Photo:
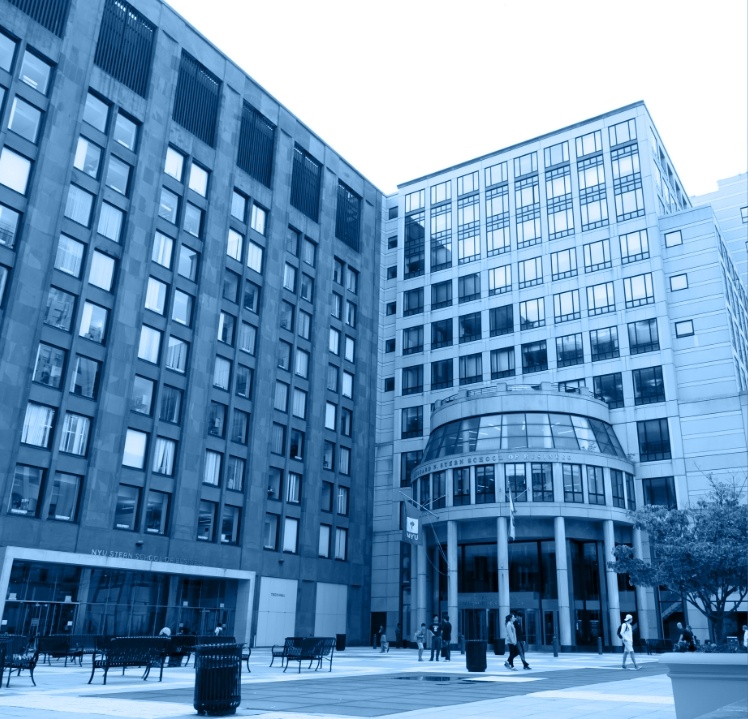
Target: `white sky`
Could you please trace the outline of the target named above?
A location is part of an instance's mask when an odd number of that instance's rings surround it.
[[[644,99],[687,192],[692,195],[716,191],[716,181],[745,171],[748,166],[748,2],[740,0],[410,0],[166,0],[182,16],[381,190],[392,193],[398,184]]]

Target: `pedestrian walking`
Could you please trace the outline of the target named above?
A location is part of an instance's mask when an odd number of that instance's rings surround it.
[[[422,623],[418,631],[414,635],[414,640],[418,648],[418,660],[419,662],[423,661],[422,657],[425,645],[427,628],[425,623]]]
[[[517,637],[517,647],[521,661],[522,661],[524,669],[531,669],[525,658],[526,647],[525,640],[525,636],[520,617],[514,616],[514,624]]]
[[[223,632],[224,626],[221,624],[219,624],[215,627],[214,632],[214,636],[220,636]]]
[[[389,651],[389,642],[387,638],[386,631],[383,627],[380,638],[380,653],[384,653]]]
[[[373,650],[381,646],[381,639],[384,632],[384,628],[381,624],[374,638],[374,643]]]
[[[628,654],[630,655],[634,670],[640,669],[636,663],[633,645],[633,627],[632,629],[633,618],[631,614],[627,614],[618,631],[619,636],[623,644],[623,654],[622,669],[627,669],[626,662]]]
[[[442,654],[446,662],[447,661],[451,661],[451,640],[452,626],[449,620],[449,616],[445,613],[442,623],[442,632],[441,636],[442,640]]]
[[[517,645],[518,641],[515,625],[515,617],[511,614],[506,615],[505,632],[505,639],[509,649],[509,658],[505,663],[505,667],[511,670],[517,670],[514,666],[514,658],[520,656],[524,669],[529,670],[530,667],[521,656]]]
[[[438,615],[434,615],[432,622],[429,626],[429,630],[431,635],[431,655],[429,661],[433,661],[435,656],[438,663],[439,657],[441,650],[441,646],[442,642],[441,637],[442,628],[439,620]]]

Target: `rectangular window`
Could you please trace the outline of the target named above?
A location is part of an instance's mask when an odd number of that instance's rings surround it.
[[[625,505],[624,485],[623,472],[619,470],[610,469],[611,486],[613,506],[624,509]]]
[[[516,375],[515,374],[515,355],[513,347],[491,350],[490,356],[491,368],[491,379],[494,380]]]
[[[75,299],[73,295],[53,287],[51,287],[48,293],[47,302],[44,317],[44,323],[53,327],[66,331],[70,331],[74,311]]]
[[[89,227],[94,196],[90,193],[75,185],[70,185],[64,213],[66,217],[79,224],[85,227]],[[2,167],[2,159],[0,156],[0,172]],[[0,183],[6,184],[3,180],[0,175]],[[25,179],[22,186],[25,192]],[[6,153],[4,148],[3,153]]]
[[[685,321],[675,322],[675,329],[676,337],[685,337],[694,335],[694,326],[692,320],[683,320]]]
[[[446,388],[453,386],[453,358],[447,359],[431,363],[431,389],[434,390]]]
[[[236,317],[225,312],[221,312],[219,316],[219,320],[217,336],[218,341],[233,347]]]
[[[556,350],[557,368],[576,365],[584,362],[583,342],[581,333],[577,333],[556,338]]]
[[[153,473],[169,476],[173,476],[176,451],[176,442],[172,440],[160,437],[157,437],[155,442],[152,466]]]
[[[138,527],[138,519],[140,504],[141,489],[137,487],[126,485],[119,485],[117,496],[114,521],[114,528],[123,530],[136,531]]]
[[[576,252],[574,248],[551,253],[551,258],[552,280],[554,281],[571,277],[577,276],[578,272],[577,267]]]
[[[171,238],[157,231],[154,237],[151,259],[158,264],[168,269],[171,269],[172,256],[174,240]]]
[[[593,377],[593,384],[595,397],[607,403],[609,409],[619,408],[624,406],[624,400],[621,373],[611,373],[613,374],[600,375]]]
[[[645,368],[632,371],[632,375],[635,405],[641,405],[666,401],[662,367],[656,365],[655,367]]]
[[[459,343],[465,343],[480,340],[482,335],[481,322],[481,312],[477,312],[466,315],[463,315],[458,318],[459,336]]]
[[[405,355],[423,352],[423,325],[414,327],[403,329],[402,355]]]
[[[617,358],[620,357],[617,327],[614,326],[590,331],[591,358],[592,362],[607,359]]]
[[[142,470],[145,465],[145,459],[148,435],[144,432],[139,431],[132,429],[128,429],[126,435],[122,464],[124,466]]]
[[[33,381],[59,390],[61,384],[65,361],[66,351],[43,343],[39,343],[33,374]]]
[[[283,544],[282,551],[292,553],[297,553],[298,537],[298,532],[299,520],[294,518],[286,517],[284,521]]]
[[[669,509],[677,509],[677,499],[675,489],[674,479],[671,475],[670,477],[663,477],[642,479],[642,487],[645,505],[656,505],[663,506]]]
[[[659,344],[656,318],[628,323],[628,333],[630,352],[632,355],[659,350],[660,346]]]
[[[213,486],[220,486],[222,458],[222,454],[211,450],[206,450],[205,464],[203,474],[203,483]]]
[[[20,213],[0,203],[0,245],[10,248],[15,247],[20,220]],[[77,277],[79,273],[68,272]],[[57,260],[55,266],[59,269]],[[58,258],[59,256],[59,244],[58,246]]]
[[[415,366],[402,368],[402,396],[423,392],[423,365],[419,365]]]
[[[147,495],[145,521],[145,531],[149,533],[163,535],[166,533],[167,526],[169,499],[169,494],[162,492],[153,490],[149,490]]]
[[[513,333],[514,329],[513,308],[512,304],[489,309],[490,336],[493,337]]]
[[[615,311],[615,305],[614,286],[613,282],[606,282],[596,285],[586,287],[587,295],[588,316],[594,316]]]
[[[326,440],[324,443],[323,452],[323,469],[331,471],[334,471],[335,467],[335,443]]]
[[[533,502],[550,502],[554,501],[552,464],[548,463],[531,463],[531,470],[532,496]]]
[[[610,268],[612,264],[610,252],[609,240],[605,239],[593,243],[585,244],[583,248],[585,267],[585,272],[587,273]]]
[[[179,197],[173,192],[162,186],[161,190],[158,213],[159,216],[171,224],[176,226],[179,206]]]
[[[229,390],[230,380],[231,362],[223,357],[216,357],[214,366],[213,381],[213,387],[227,391]]]
[[[32,402],[29,402],[26,409],[21,439],[22,443],[45,448],[49,447],[56,411],[54,408]]]
[[[116,243],[120,243],[122,229],[124,222],[124,214],[121,210],[106,202],[102,202],[97,227],[97,233]]]
[[[470,468],[452,469],[453,487],[453,506],[469,505],[471,502],[470,479]]]
[[[91,260],[91,265],[89,271],[89,283],[107,292],[110,292],[114,281],[115,265],[115,259],[99,251],[94,251]]]
[[[494,465],[481,465],[475,467],[476,504],[487,503],[493,503],[496,501],[495,480],[495,470]]]
[[[249,268],[259,274],[262,274],[264,249],[258,244],[253,241],[248,242],[247,259],[246,263]]]
[[[249,414],[234,408],[231,429],[231,441],[240,444],[247,444],[249,423],[250,418]]]
[[[523,374],[527,374],[547,370],[548,366],[546,340],[521,345],[522,357],[522,368]]]
[[[404,439],[423,436],[423,407],[421,406],[403,408],[401,412],[401,438]]]
[[[341,392],[343,397],[351,398],[353,397],[353,393],[354,375],[344,370],[343,375],[342,389]]]
[[[519,289],[542,284],[543,278],[541,256],[518,262],[519,278]]]
[[[168,385],[163,385],[161,391],[159,410],[159,420],[174,424],[179,424],[181,420],[182,395],[182,390]]]
[[[73,166],[88,176],[98,179],[101,161],[102,148],[81,136],[78,140],[75,153]]]
[[[113,155],[109,158],[109,164],[106,172],[105,181],[106,186],[127,197],[130,178],[130,166]]]
[[[361,197],[339,180],[338,185],[336,219],[335,236],[353,249],[358,251],[360,230],[361,212]]]
[[[20,464],[15,467],[13,483],[11,489],[9,502],[7,510],[9,514],[14,514],[34,517],[38,515],[42,487],[45,475],[45,470]]]
[[[318,556],[324,558],[330,558],[331,526],[323,524],[320,527],[318,550]]]
[[[411,483],[411,474],[413,470],[421,461],[423,454],[422,450],[418,450],[414,451],[401,453],[401,463],[400,486],[403,487],[410,487]]]
[[[240,364],[236,368],[236,395],[249,399],[251,398],[252,386],[253,370]]]
[[[564,502],[583,503],[584,499],[583,495],[582,476],[581,465],[569,464],[562,464],[562,472],[564,492]]]
[[[205,500],[201,500],[199,504],[197,527],[197,540],[202,541],[213,542],[215,538],[215,529],[217,506],[215,502]]]
[[[336,528],[335,532],[335,559],[343,561],[347,560],[347,548],[348,530],[343,528]]]
[[[97,396],[99,380],[101,368],[101,363],[91,359],[78,355],[75,360],[71,377],[70,392],[74,394],[95,400]]]
[[[626,309],[654,303],[655,299],[654,294],[652,276],[651,272],[623,279],[625,299]]]
[[[403,293],[403,316],[405,317],[424,312],[424,293],[423,288],[417,288]]]
[[[165,362],[165,367],[170,370],[184,374],[186,372],[189,346],[188,343],[175,337],[170,336],[168,340]],[[226,385],[223,389],[228,389],[228,381]],[[216,366],[219,366],[217,361]]]
[[[625,479],[627,499],[627,509],[631,511],[635,511],[637,507],[633,474],[625,473]]]
[[[625,264],[649,258],[650,254],[649,251],[647,229],[640,230],[619,236],[622,263]]]
[[[67,412],[64,418],[60,439],[59,451],[82,456],[86,455],[91,422],[90,418],[80,415]]]
[[[457,191],[458,197],[467,194],[478,191],[479,187],[478,171],[475,171],[457,178]]]
[[[685,273],[683,274],[673,275],[669,277],[670,287],[670,291],[678,291],[683,290],[688,288],[688,277]]]
[[[349,448],[341,446],[339,449],[339,470],[340,474],[346,476],[350,476],[351,456],[351,451]]]
[[[489,286],[489,296],[500,294],[511,291],[512,287],[511,270],[511,265],[499,267],[488,270]]]
[[[668,248],[680,245],[683,243],[681,230],[677,230],[671,232],[665,233],[665,244],[666,248]]]
[[[451,280],[431,285],[431,308],[432,310],[453,305],[452,304],[452,283]]]
[[[278,515],[272,514],[266,514],[264,519],[263,536],[263,548],[269,550],[277,550],[278,546]]]
[[[225,432],[226,406],[223,404],[217,402],[211,401],[208,413],[208,434],[219,437],[223,437]]]
[[[526,502],[528,498],[527,495],[527,483],[525,463],[511,463],[504,465],[506,484],[507,489],[514,502]]]
[[[459,381],[461,386],[483,381],[482,362],[482,353],[478,353],[470,355],[459,357]]]
[[[56,472],[53,481],[50,501],[47,518],[59,521],[76,522],[78,503],[83,477],[63,472]]]
[[[481,291],[480,284],[480,275],[477,273],[458,278],[458,299],[459,303],[469,302],[480,298]]]
[[[559,293],[554,295],[554,320],[556,324],[573,320],[580,319],[581,314],[580,307],[579,290],[570,290],[570,291]]]
[[[240,262],[242,261],[243,246],[244,238],[240,233],[235,230],[230,228],[228,232],[227,247],[226,252],[227,256]]]
[[[637,422],[637,429],[640,459],[641,462],[655,461],[671,459],[671,452],[667,418],[657,419]]]
[[[291,194],[290,199],[291,205],[315,222],[318,222],[318,215],[322,175],[321,164],[297,144],[294,148],[293,165],[291,183]]]
[[[197,278],[199,255],[196,251],[183,244],[180,247],[177,270],[179,275],[191,281],[195,282]]]
[[[291,429],[289,445],[289,456],[291,459],[300,460],[304,460],[304,453],[305,433],[297,429]]]
[[[286,486],[286,502],[293,504],[299,504],[301,496],[302,477],[300,474],[293,472],[288,472]]]
[[[520,322],[520,330],[526,330],[535,328],[545,326],[545,321],[544,298],[540,298],[520,302],[519,308]]]
[[[431,348],[436,349],[452,345],[453,341],[453,320],[451,318],[431,323]]]
[[[602,467],[591,466],[587,466],[588,500],[590,504],[605,505],[604,480],[604,471]]]

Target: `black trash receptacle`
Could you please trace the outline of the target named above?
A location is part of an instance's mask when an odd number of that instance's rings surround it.
[[[336,645],[335,650],[340,652],[345,650],[346,646],[346,634],[336,634]]]
[[[495,655],[504,655],[505,651],[505,639],[501,638],[496,638],[493,643],[493,650]]]
[[[195,647],[195,669],[196,673],[193,705],[199,715],[222,716],[234,714],[241,701],[241,667],[242,647],[238,644],[203,644]]]
[[[466,643],[466,667],[469,672],[484,672],[487,667],[486,651],[487,649],[487,642],[483,640],[468,640]]]

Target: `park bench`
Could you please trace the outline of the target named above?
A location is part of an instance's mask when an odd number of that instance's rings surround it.
[[[290,661],[298,661],[299,665],[298,671],[300,674],[301,662],[308,660],[310,663],[308,668],[311,668],[313,662],[317,661],[316,671],[321,667],[323,659],[329,661],[329,671],[331,672],[332,661],[336,644],[336,638],[332,637],[307,637],[305,638],[295,638],[288,651],[286,652],[284,673],[287,669]]]
[[[300,650],[303,639],[302,637],[287,637],[283,646],[279,645],[272,646],[271,651],[271,662],[270,666],[272,668],[275,658],[281,658],[281,666],[285,667],[288,656],[292,654],[296,653]]]
[[[44,661],[51,666],[51,659],[64,659],[66,667],[69,659],[75,663],[76,658],[80,665],[82,662],[83,650],[76,644],[72,640],[72,635],[50,635],[37,637],[39,654],[44,656]]]
[[[8,675],[6,686],[8,688],[13,669],[17,670],[17,673],[20,677],[20,672],[24,669],[29,670],[32,684],[36,686],[33,674],[38,660],[39,652],[34,642],[30,644],[27,637],[19,635],[9,635],[0,638],[5,653],[3,665],[3,671],[8,668]],[[2,683],[2,672],[0,672],[0,686]]]
[[[97,668],[104,670],[103,684],[106,684],[107,674],[110,668],[122,668],[123,675],[127,667],[146,667],[142,679],[147,680],[152,667],[157,666],[160,670],[159,681],[162,681],[164,663],[169,649],[170,637],[114,637],[108,642],[108,646],[95,652],[92,657],[92,672],[88,682],[90,684]]]

